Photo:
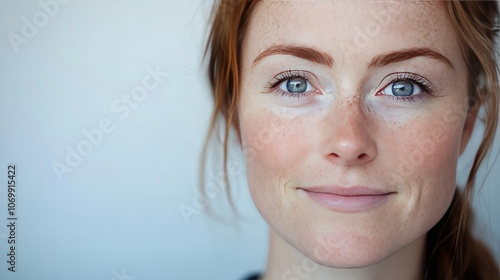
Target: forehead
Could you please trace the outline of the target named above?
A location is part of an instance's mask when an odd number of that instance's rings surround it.
[[[459,51],[459,45],[444,4],[440,1],[321,1],[290,1],[264,0],[258,5],[253,13],[245,41],[245,50],[251,56],[255,57],[264,49],[277,44],[288,44],[308,46],[330,53],[335,57],[349,55],[374,56],[382,51],[388,51],[405,48],[426,47],[442,52]]]

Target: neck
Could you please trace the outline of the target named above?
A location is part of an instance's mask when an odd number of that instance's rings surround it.
[[[355,280],[359,279],[368,280],[390,279],[409,280],[416,280],[423,279],[422,274],[423,270],[425,243],[425,236],[418,239],[403,249],[382,261],[367,267],[355,268],[333,268],[316,264],[280,237],[274,230],[270,229],[270,246],[267,266],[266,271],[261,280],[283,279],[286,280],[301,280],[305,279],[312,280],[337,279],[348,280]]]

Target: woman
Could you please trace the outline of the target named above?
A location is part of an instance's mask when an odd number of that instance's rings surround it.
[[[215,100],[211,131],[220,113],[225,119],[224,157],[227,162],[227,146],[230,129],[235,128],[245,154],[249,188],[256,206],[270,227],[270,244],[267,268],[259,279],[499,279],[498,268],[489,250],[472,235],[472,216],[469,205],[476,173],[493,140],[498,116],[498,83],[494,39],[498,17],[497,3],[482,1],[459,2],[429,1],[228,1],[218,2],[207,48],[209,59],[209,75]],[[486,131],[464,190],[456,188],[456,165],[469,140],[479,108],[483,108]]]

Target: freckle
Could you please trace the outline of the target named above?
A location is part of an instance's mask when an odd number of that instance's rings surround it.
[[[360,103],[359,102],[361,99],[361,97],[356,95],[357,96],[354,96],[346,100],[343,104],[343,106],[349,106],[356,103]]]

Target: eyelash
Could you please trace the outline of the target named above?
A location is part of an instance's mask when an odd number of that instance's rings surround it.
[[[294,94],[282,90],[278,87],[284,82],[291,79],[298,78],[305,80],[308,83],[314,88],[317,88],[310,81],[314,79],[314,75],[306,71],[298,70],[287,70],[287,71],[280,73],[273,78],[273,80],[269,82],[266,86],[268,92],[274,92],[279,95],[294,98],[301,99],[299,98],[305,97],[313,93],[311,91],[302,93]]]
[[[409,96],[390,96],[394,101],[401,102],[414,102],[418,99],[426,97],[428,95],[433,95],[434,91],[432,84],[424,78],[411,72],[401,72],[387,75],[383,80],[389,77],[390,81],[386,85],[376,92],[377,96],[390,85],[399,81],[405,81],[413,83],[419,87],[423,92],[420,94]],[[311,91],[302,93],[294,94],[282,90],[278,87],[285,81],[296,78],[304,79],[307,83],[312,84],[310,80],[314,79],[314,75],[306,71],[298,70],[288,70],[278,74],[266,86],[269,93],[274,91],[277,94],[288,97],[300,99],[313,93]],[[313,84],[312,88],[316,88]]]
[[[425,98],[425,97],[434,95],[434,90],[432,84],[424,78],[420,76],[410,72],[398,72],[400,73],[391,74],[387,76],[382,80],[385,80],[388,76],[390,80],[384,87],[377,91],[376,95],[378,95],[389,86],[394,83],[400,81],[405,81],[413,83],[419,87],[423,92],[420,94],[408,96],[390,96],[394,101],[401,102],[410,102],[408,103],[414,102],[421,98]],[[385,95],[384,93],[379,95]]]

